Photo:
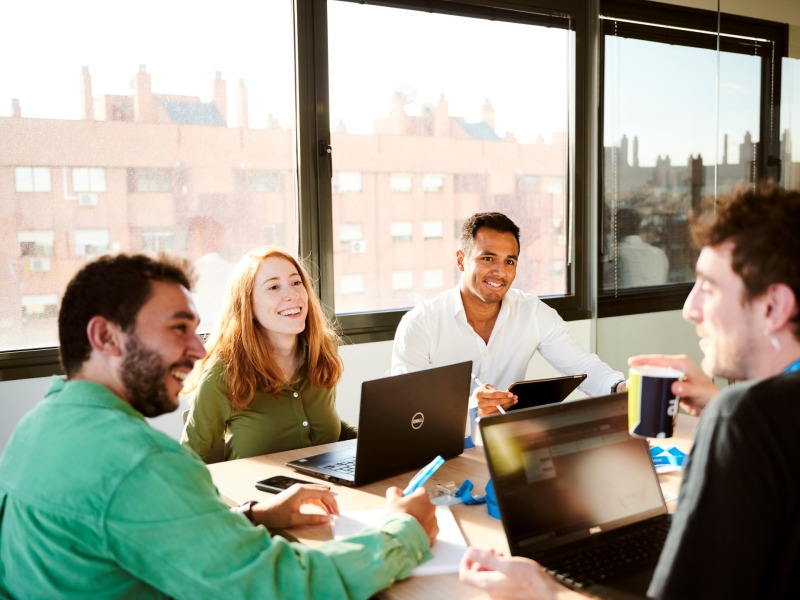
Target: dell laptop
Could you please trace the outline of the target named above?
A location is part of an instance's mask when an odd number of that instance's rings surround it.
[[[645,596],[671,521],[645,439],[632,438],[628,433],[626,392],[494,416],[480,420],[481,435],[502,521],[511,554],[534,559],[566,586],[603,598],[640,598]]]
[[[561,402],[587,378],[586,374],[565,376],[516,382],[509,386],[509,391],[518,396],[518,402],[507,410],[517,410]]]
[[[300,472],[343,485],[360,486],[401,473],[422,467],[439,455],[446,459],[462,454],[464,446],[464,435],[471,381],[471,361],[362,382],[358,437],[348,448],[290,461],[286,465]]]

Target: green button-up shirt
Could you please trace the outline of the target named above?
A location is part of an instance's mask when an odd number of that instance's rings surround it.
[[[421,526],[411,516],[399,515],[384,523],[379,530],[369,529],[345,541],[331,541],[314,550],[270,535],[264,527],[251,525],[242,515],[231,512],[219,496],[204,465],[192,452],[148,425],[143,416],[103,386],[82,381],[65,382],[56,377],[45,399],[20,422],[0,459],[0,595],[21,598],[135,598],[169,596],[176,598],[366,598],[400,578],[407,577],[417,564],[430,556],[427,539]]]
[[[181,437],[181,443],[190,447],[203,459],[207,459],[217,441],[225,441],[224,459],[230,460],[255,456],[355,438],[357,434],[356,429],[340,419],[335,404],[335,388],[319,388],[312,385],[307,376],[307,363],[303,363],[294,382],[275,394],[258,391],[247,408],[241,411],[233,410],[229,397],[228,384],[221,364],[217,363],[204,372],[196,390],[188,418]]]

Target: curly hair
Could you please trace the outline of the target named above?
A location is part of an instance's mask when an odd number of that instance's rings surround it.
[[[308,378],[315,387],[334,387],[341,377],[343,366],[338,354],[339,337],[325,316],[321,303],[313,287],[308,271],[299,260],[282,250],[272,247],[261,247],[248,252],[239,262],[230,282],[217,330],[212,333],[207,343],[208,355],[198,363],[183,392],[190,393],[198,386],[207,368],[220,363],[227,381],[229,398],[234,410],[245,410],[257,392],[263,390],[274,395],[288,384],[276,362],[269,344],[261,334],[253,309],[253,292],[258,269],[267,258],[275,257],[287,260],[295,266],[308,296],[308,310],[304,332],[300,334],[307,344]]]
[[[86,333],[89,321],[96,316],[101,316],[118,325],[125,331],[130,331],[135,325],[137,315],[152,293],[152,281],[163,281],[177,283],[190,290],[194,280],[194,273],[189,261],[177,257],[161,254],[154,258],[141,254],[120,254],[103,256],[89,263],[76,273],[67,286],[62,299],[58,319],[61,364],[68,378],[76,374],[91,354],[91,345]]]
[[[714,206],[697,215],[690,215],[690,228],[693,241],[698,247],[718,245],[726,241],[732,241],[734,246],[731,259],[732,269],[743,281],[746,296],[743,300],[748,302],[762,295],[773,283],[783,283],[793,291],[796,300],[800,305],[800,191],[786,190],[770,182],[762,182],[755,186],[749,185],[736,188],[731,196],[718,199]],[[795,336],[800,339],[800,309],[791,317],[795,330]]]

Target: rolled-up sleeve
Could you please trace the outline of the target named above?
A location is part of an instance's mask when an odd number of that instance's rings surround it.
[[[218,496],[208,473],[202,464],[179,453],[157,452],[142,461],[124,479],[114,493],[104,518],[108,551],[123,568],[160,591],[176,598],[280,598],[367,598],[401,578],[407,577],[415,566],[430,556],[427,539],[423,529],[413,517],[401,514],[386,522],[377,530],[366,530],[346,540],[332,541],[313,549],[272,536],[264,527],[251,525],[242,515],[232,513]]]

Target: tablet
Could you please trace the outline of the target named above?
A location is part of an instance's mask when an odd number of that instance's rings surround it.
[[[521,381],[513,383],[508,390],[518,396],[518,402],[508,410],[517,410],[561,402],[574,390],[580,385],[587,376],[586,374],[574,375],[535,380]]]

